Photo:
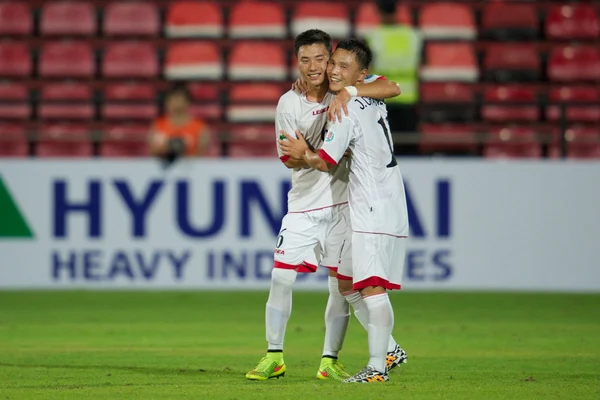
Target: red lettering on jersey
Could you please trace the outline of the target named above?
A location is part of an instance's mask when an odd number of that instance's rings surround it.
[[[312,112],[312,115],[318,115],[323,113],[327,111],[329,107],[325,107],[325,108],[318,110]]]
[[[281,249],[276,249],[275,252],[275,254],[285,255],[285,251]]]

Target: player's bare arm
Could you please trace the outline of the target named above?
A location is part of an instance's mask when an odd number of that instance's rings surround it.
[[[281,133],[285,136],[287,140],[280,140],[279,143],[284,154],[291,157],[300,158],[311,168],[324,172],[329,172],[329,165],[324,160],[320,158],[318,154],[311,150],[300,132],[296,130],[297,139],[283,131]]]
[[[357,92],[356,96],[369,97],[381,100],[398,96],[401,92],[399,86],[396,82],[390,81],[386,79],[379,79],[375,81],[367,84],[357,82],[356,88]],[[347,103],[351,100],[352,96],[348,90],[344,88],[338,92],[337,96],[331,101],[328,112],[328,120],[333,121],[337,118],[341,123],[343,115],[348,115]]]
[[[289,159],[285,161],[284,165],[288,168],[291,169],[307,168],[310,166],[302,159],[298,159],[290,157]]]

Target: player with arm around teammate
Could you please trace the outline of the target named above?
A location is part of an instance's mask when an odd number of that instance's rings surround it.
[[[337,284],[336,269],[350,257],[344,255],[344,243],[349,225],[347,206],[348,167],[345,162],[325,173],[308,168],[304,161],[280,154],[281,161],[292,171],[292,188],[288,195],[288,213],[283,219],[274,256],[275,262],[271,277],[271,286],[265,314],[268,347],[267,354],[245,377],[252,380],[262,380],[282,376],[287,371],[283,358],[283,345],[286,327],[291,313],[292,297],[292,287],[298,272],[315,272],[318,263],[314,254],[315,246],[322,249],[321,265],[330,268],[329,289],[330,293],[325,314],[326,331],[323,355],[317,377],[324,379],[343,379],[348,376],[337,361],[337,355],[342,345],[349,319],[349,302],[362,303],[362,298],[355,292],[353,298],[342,296]],[[281,130],[294,132],[298,128],[305,132],[306,141],[313,149],[321,146],[327,123],[327,110],[335,95],[329,92],[326,70],[331,51],[331,38],[324,31],[310,30],[299,35],[295,41],[295,50],[301,75],[309,83],[309,91],[304,95],[291,90],[281,97],[277,107],[276,124],[277,139]],[[398,94],[398,87],[390,82],[381,81],[361,88],[363,94],[378,97],[390,97]]]
[[[308,146],[301,134],[297,131],[297,138],[286,134],[287,140],[279,141],[284,154],[301,159],[316,170],[328,171],[339,163],[348,147],[353,151],[348,188],[348,195],[352,233],[352,270],[353,288],[360,291],[368,312],[368,339],[370,358],[367,366],[344,382],[383,382],[389,379],[386,363],[388,341],[394,326],[394,313],[386,290],[400,289],[408,230],[408,220],[403,180],[392,150],[392,143],[386,118],[387,114],[384,103],[368,97],[357,97],[348,104],[349,114],[331,125],[325,136],[323,145],[318,152]],[[347,86],[351,86],[366,76],[372,56],[367,45],[355,39],[341,41],[329,62],[328,71],[331,91],[338,91]]]

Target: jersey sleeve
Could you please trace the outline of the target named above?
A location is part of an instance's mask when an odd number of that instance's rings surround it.
[[[277,106],[275,120],[276,142],[278,145],[278,140],[286,138],[281,133],[282,130],[291,136],[296,137],[297,122],[293,105],[289,99],[281,98]],[[284,155],[277,144],[277,149],[280,160],[285,163],[289,158],[289,156]]]
[[[332,124],[327,132],[326,132],[323,144],[319,152],[319,157],[330,164],[336,165],[343,156],[351,141],[353,132],[354,125],[350,117],[344,116],[341,122],[337,121]]]
[[[373,74],[369,74],[364,78],[363,83],[368,84],[368,83],[372,83],[378,80],[386,80],[388,79],[384,76]]]

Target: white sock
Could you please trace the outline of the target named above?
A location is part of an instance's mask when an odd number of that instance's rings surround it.
[[[367,306],[369,315],[368,332],[368,337],[370,357],[369,364],[378,371],[385,373],[387,349],[394,323],[394,318],[393,309],[387,293],[369,296],[364,298],[364,302]]]
[[[364,302],[362,297],[358,291],[354,291],[344,296],[348,303],[352,305],[356,317],[362,325],[364,329],[368,331],[368,312],[367,307]],[[397,343],[391,334],[388,343],[387,352],[393,352],[397,344]]]
[[[297,271],[293,270],[274,268],[272,272],[269,296],[266,306],[265,320],[266,322],[266,337],[268,344],[268,350],[283,350],[283,346],[286,328],[289,319],[291,314],[292,304],[292,286],[296,279]]]
[[[337,357],[339,351],[341,350],[350,318],[349,304],[339,291],[338,282],[336,277],[328,277],[329,296],[325,313],[325,339],[323,351],[323,355],[325,355]]]

